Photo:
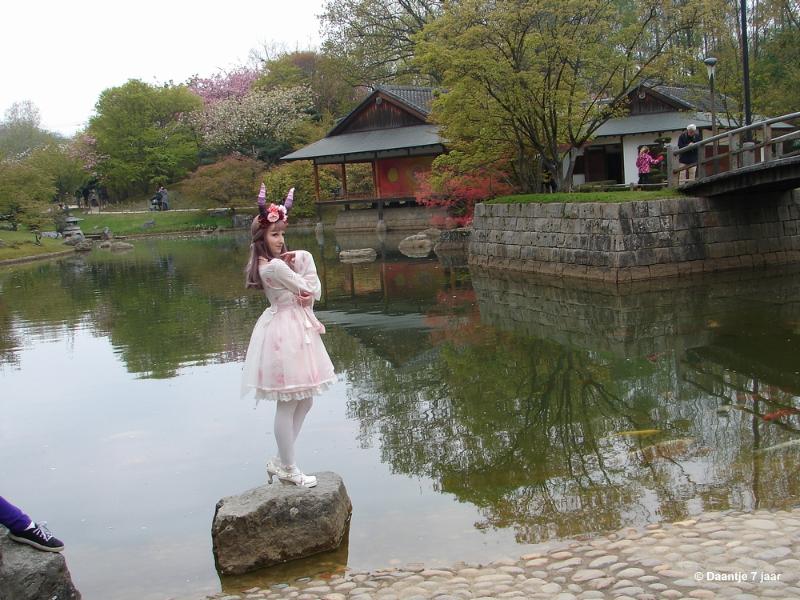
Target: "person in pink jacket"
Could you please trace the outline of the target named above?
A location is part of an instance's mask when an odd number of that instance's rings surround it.
[[[639,177],[638,182],[641,185],[651,183],[651,167],[660,163],[663,159],[663,155],[655,158],[651,155],[647,146],[642,146],[639,152],[636,162]]]

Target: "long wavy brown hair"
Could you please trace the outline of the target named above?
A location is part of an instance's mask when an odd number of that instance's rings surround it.
[[[286,229],[286,223],[280,220],[274,223],[270,223],[266,228],[262,227],[259,217],[255,217],[251,225],[251,233],[250,256],[245,269],[247,288],[263,288],[258,270],[259,266],[259,258],[263,257],[269,260],[280,258],[270,253],[266,240],[266,236],[269,231],[274,228]],[[281,250],[282,253],[288,252],[285,243]]]

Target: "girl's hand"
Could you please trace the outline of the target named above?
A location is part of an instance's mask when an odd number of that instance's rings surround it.
[[[280,255],[280,257],[290,268],[294,269],[294,265],[295,253],[293,252],[287,252]]]
[[[313,295],[308,292],[303,291],[298,295],[299,302],[301,306],[306,307],[312,306],[313,302]]]

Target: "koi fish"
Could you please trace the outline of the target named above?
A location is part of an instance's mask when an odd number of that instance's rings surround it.
[[[661,432],[659,429],[641,429],[643,430],[638,430],[622,431],[614,433],[613,435],[618,436],[642,436],[653,435]]]
[[[776,445],[761,449],[756,450],[756,454],[764,453],[767,452],[786,448],[798,445],[800,445],[800,438],[796,438]]]
[[[800,409],[792,408],[786,408],[762,415],[761,414],[761,418],[766,421],[770,421],[778,419],[784,416],[788,416],[794,414],[800,413]]]

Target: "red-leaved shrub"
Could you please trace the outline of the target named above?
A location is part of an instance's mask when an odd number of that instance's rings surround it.
[[[468,174],[458,175],[443,173],[425,173],[419,176],[415,197],[418,204],[429,207],[441,207],[447,209],[447,218],[438,220],[445,222],[436,222],[435,218],[433,225],[440,226],[466,226],[472,222],[475,204],[498,196],[513,193],[514,189],[498,171],[480,170]]]

